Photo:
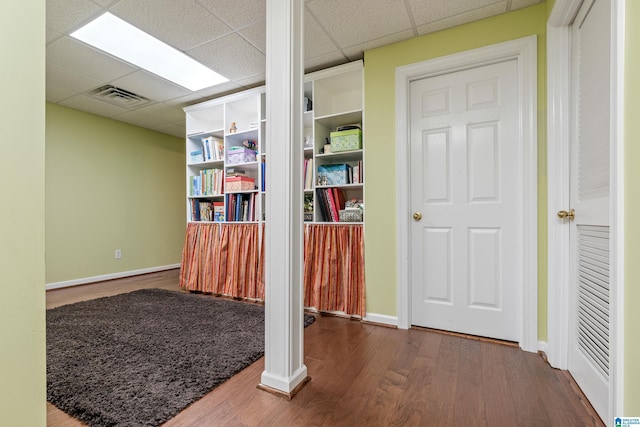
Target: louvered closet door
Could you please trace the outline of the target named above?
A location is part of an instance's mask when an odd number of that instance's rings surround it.
[[[572,140],[571,163],[571,205],[575,210],[575,219],[571,224],[571,269],[572,273],[569,356],[569,370],[603,420],[609,420],[610,330],[609,326],[610,274],[609,203],[610,147],[610,0],[591,0],[584,3],[573,25],[574,115],[575,131]]]

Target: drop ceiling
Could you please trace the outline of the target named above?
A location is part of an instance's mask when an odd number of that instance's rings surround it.
[[[185,121],[183,107],[263,84],[265,79],[266,0],[47,0],[46,101],[179,137],[185,136]],[[305,0],[304,41],[305,71],[309,72],[363,58],[363,51],[536,4],[539,0]],[[186,89],[72,39],[69,34],[106,11],[110,12],[182,51],[229,79],[227,83],[195,92]],[[140,98],[133,103],[129,96],[118,96],[120,90]],[[104,87],[116,87],[105,96]]]

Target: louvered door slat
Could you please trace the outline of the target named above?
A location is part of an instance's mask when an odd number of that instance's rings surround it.
[[[609,228],[602,226],[578,226],[577,251],[578,295],[578,306],[577,310],[578,318],[577,329],[578,346],[584,355],[606,379],[609,374],[609,267]]]

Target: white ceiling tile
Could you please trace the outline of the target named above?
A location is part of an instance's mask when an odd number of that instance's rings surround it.
[[[184,111],[180,108],[163,103],[158,103],[152,105],[143,107],[136,110],[137,112],[151,116],[156,117],[156,118],[165,122],[172,123],[182,122],[185,121],[185,115]]]
[[[64,37],[49,45],[46,50],[47,62],[71,68],[80,73],[92,78],[106,82],[124,76],[139,69],[91,47],[70,37]]]
[[[190,94],[192,92],[187,89],[174,84],[143,70],[141,70],[110,82],[116,86],[147,98],[153,101],[162,102],[166,100]]]
[[[418,33],[421,35],[449,28],[492,16],[506,12],[507,1],[503,1],[498,3],[466,13],[465,13],[424,25],[418,27]]]
[[[372,39],[376,39],[411,28],[411,22],[403,0],[368,0],[365,8],[360,1],[325,0],[321,2],[311,2],[306,5],[321,25],[341,47],[358,45]]]
[[[234,33],[213,41],[190,51],[189,52],[193,57],[220,74],[230,79],[235,80],[261,73],[265,71],[265,55],[241,37]]]
[[[264,84],[266,77],[265,73],[264,72],[259,74],[242,79],[235,82],[246,88],[259,86]]]
[[[129,111],[122,114],[119,114],[112,117],[113,119],[131,124],[142,127],[152,129],[171,124],[154,116],[138,110],[133,111]]]
[[[255,47],[264,55],[266,51],[266,21],[260,21],[250,26],[245,28],[238,33],[243,37]]]
[[[266,1],[262,0],[196,0],[200,3],[212,13],[216,15],[234,29],[238,29],[258,22],[266,20]]]
[[[542,2],[542,0],[512,0],[510,9],[511,11],[530,6],[537,4]]]
[[[199,103],[204,101],[204,99],[200,94],[195,93],[183,97],[179,97],[164,101],[163,104],[182,109],[186,106]]]
[[[210,13],[201,5],[194,0],[123,0],[110,9],[115,15],[145,31],[168,44],[184,51],[188,50],[219,37],[231,31],[229,27]]]
[[[502,0],[461,0],[457,1],[445,0],[407,0],[417,28],[425,24],[440,20],[468,12],[484,7]]]
[[[154,128],[153,130],[180,138],[186,138],[186,124],[179,125],[175,124],[170,124]]]
[[[337,65],[349,62],[349,59],[344,56],[340,51],[336,50],[336,51],[323,55],[313,58],[305,59],[305,72],[311,72]]]
[[[61,37],[62,37],[62,34],[50,28],[46,28],[46,43],[48,44]]]
[[[88,0],[46,0],[46,19],[47,27],[52,29],[60,33],[67,34],[76,29],[93,18],[99,15],[101,8],[95,4]]]
[[[337,48],[310,12],[305,8],[304,27],[304,54],[305,58],[312,58],[324,55],[331,52],[335,51]]]
[[[106,117],[112,117],[118,114],[121,114],[128,111],[127,109],[86,96],[82,95],[78,95],[59,103],[61,105],[79,110]]]
[[[201,97],[209,97],[223,93],[229,93],[227,92],[237,91],[241,89],[241,85],[236,82],[230,81],[208,88],[203,89],[193,93]]]
[[[364,51],[384,46],[411,38],[414,36],[413,30],[407,30],[402,32],[394,34],[374,40],[369,41],[358,45],[344,48],[343,51],[349,58],[351,60],[362,59]]]
[[[46,68],[46,85],[71,92],[75,94],[80,94],[96,88],[102,85],[102,81],[90,78],[74,71],[73,69],[60,66],[56,64],[47,63]]]
[[[46,101],[54,103],[57,103],[63,100],[71,97],[77,94],[73,91],[67,90],[60,88],[47,84],[46,87]]]
[[[47,0],[47,81],[46,94],[48,102],[56,102],[102,115],[118,115],[121,120],[176,135],[183,135],[184,125],[171,126],[181,113],[183,107],[264,84],[266,41],[265,0]],[[364,51],[413,37],[416,33],[411,22],[416,24],[419,34],[440,30],[538,3],[543,0],[369,0],[365,2],[338,0],[305,0],[305,70],[309,72],[361,58]],[[232,81],[220,85],[193,92],[82,44],[68,37],[69,33],[99,15],[106,9],[168,43],[184,51]],[[140,109],[135,114],[123,113],[124,109],[86,96],[80,96],[107,83],[112,84],[160,103]]]
[[[114,3],[117,3],[118,0],[91,0],[95,3],[103,7],[106,7]]]

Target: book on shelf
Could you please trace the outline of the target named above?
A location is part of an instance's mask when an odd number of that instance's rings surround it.
[[[317,204],[319,208],[319,218],[317,218],[321,221],[328,221],[329,216],[328,215],[326,209],[326,204],[324,198],[324,189],[320,188],[316,188],[317,200]]]
[[[191,221],[198,221],[200,220],[200,216],[199,203],[197,199],[191,199],[190,201],[189,199],[190,205]]]
[[[343,191],[337,188],[333,188],[331,189],[334,193],[334,199],[336,202],[336,208],[338,212],[343,209],[345,209],[346,199],[345,200],[345,195]]]
[[[338,209],[336,209],[336,201],[334,200],[334,196],[333,192],[331,188],[327,188],[329,189],[324,189],[322,190],[326,191],[327,197],[328,208],[332,222],[337,222],[339,221],[338,216]]]
[[[213,221],[215,221],[220,222],[225,221],[224,202],[220,201],[214,201],[213,204]]]
[[[223,194],[224,190],[224,171],[220,169],[202,169],[197,176],[189,176],[189,196],[214,196]]]
[[[313,167],[314,162],[312,158],[309,158],[304,160],[304,188],[305,190],[309,190],[313,188],[313,179],[314,165]]]
[[[317,201],[316,203],[319,208],[320,213],[319,218],[320,221],[331,222],[339,222],[339,213],[345,206],[345,196],[343,190],[333,187],[329,187],[327,188],[316,188]]]
[[[251,221],[255,221],[256,217],[255,212],[255,193],[230,193],[225,195],[226,201],[226,209],[225,216],[227,220],[232,222]]]
[[[207,136],[201,138],[203,149],[203,161],[209,161],[224,160],[224,144],[222,140],[213,136]]]
[[[190,201],[191,221],[216,221],[215,216],[216,203],[223,203],[221,202],[213,202],[204,200],[192,199]]]
[[[264,192],[266,191],[266,160],[263,160],[262,164],[261,162],[261,191]]]
[[[362,165],[362,161],[358,161],[353,167],[352,174],[352,183],[356,184],[360,184],[363,183],[363,179],[362,174],[363,170]]]

